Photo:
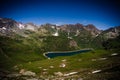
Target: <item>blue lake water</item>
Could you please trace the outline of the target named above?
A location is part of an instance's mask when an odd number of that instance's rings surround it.
[[[63,52],[48,52],[44,55],[47,56],[48,58],[52,58],[60,56],[69,56],[82,53],[85,52],[92,51],[90,50],[78,50],[76,51]]]

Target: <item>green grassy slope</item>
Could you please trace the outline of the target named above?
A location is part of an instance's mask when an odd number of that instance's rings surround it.
[[[28,70],[35,72],[39,75],[47,76],[52,75],[50,76],[54,75],[55,72],[61,72],[65,74],[66,73],[74,72],[78,72],[77,76],[73,76],[72,78],[79,79],[77,78],[81,77],[85,80],[101,80],[108,79],[106,80],[110,79],[115,78],[116,75],[119,79],[118,74],[119,72],[120,74],[120,68],[117,67],[120,67],[120,62],[116,62],[120,60],[120,54],[117,55],[119,56],[112,56],[110,55],[114,52],[110,52],[102,50],[96,50],[98,51],[93,51],[85,53],[79,54],[73,56],[63,57],[57,57],[49,60],[49,59],[44,60],[40,61],[36,61],[31,63],[27,63],[20,65],[18,65],[19,67],[20,68]],[[96,74],[91,74],[93,73],[91,72],[97,70],[102,70],[101,72]],[[63,63],[67,66],[63,68],[59,66]],[[45,71],[46,72],[48,73],[44,75],[44,68],[45,69],[47,69],[47,71]],[[50,68],[50,66],[54,66],[54,68]],[[113,70],[115,69],[118,68],[118,70],[117,71]],[[104,60],[102,60],[102,58],[107,58]],[[61,60],[66,60],[65,62]],[[70,78],[69,76],[68,78]],[[66,78],[67,80],[67,77]]]
[[[32,61],[40,60],[44,59],[43,55],[41,53],[40,55],[39,48],[35,48],[38,46],[36,45],[37,46],[33,46],[35,43],[31,41],[32,39],[31,40],[27,40],[26,42],[30,44],[25,44],[25,41],[27,39],[24,39],[20,38],[20,40],[16,39],[12,39],[8,37],[6,37],[0,36],[0,64],[2,67],[0,68],[5,68],[5,70],[7,66],[7,69],[17,63],[22,63]]]

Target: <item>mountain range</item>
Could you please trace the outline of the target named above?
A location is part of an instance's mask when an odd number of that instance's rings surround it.
[[[100,47],[102,43],[102,42],[108,39],[117,37],[119,34],[120,30],[120,26],[110,28],[106,30],[100,30],[92,24],[84,25],[79,23],[73,24],[67,24],[56,26],[58,25],[48,23],[41,25],[38,26],[33,23],[28,23],[24,24],[20,22],[18,22],[12,19],[8,18],[0,18],[0,35],[12,37],[15,37],[16,35],[27,38],[32,38],[31,35],[38,38],[42,41],[48,40],[48,39],[54,42],[54,40],[51,40],[51,37],[53,37],[57,39],[60,38],[66,39],[67,41],[68,45],[72,47],[72,46],[77,49],[82,48],[96,48],[96,46],[94,42],[100,43],[99,44]],[[62,40],[65,42],[66,42],[66,41]],[[57,37],[59,38],[56,38]]]
[[[90,35],[92,35],[94,37],[100,34],[101,33],[108,33],[109,37],[113,37],[112,36],[114,37],[118,35],[120,29],[119,26],[117,27],[110,28],[106,30],[100,30],[96,28],[93,24],[84,25],[79,23],[73,24],[66,24],[57,26],[57,25],[47,23],[42,25],[38,26],[32,23],[28,23],[24,24],[20,22],[18,22],[12,19],[8,18],[0,18],[0,31],[1,33],[5,33],[6,31],[6,34],[10,32],[14,32],[18,34],[20,35],[22,35],[16,32],[18,32],[22,30],[26,30],[37,31],[35,32],[40,31],[40,32],[43,31],[43,33],[47,31],[48,32],[50,31],[51,33],[60,31],[70,33],[76,34],[75,36],[79,35],[80,33],[80,32],[84,31],[90,33]]]

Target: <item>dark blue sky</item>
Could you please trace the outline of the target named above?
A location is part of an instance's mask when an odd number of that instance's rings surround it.
[[[17,21],[25,23],[30,22],[32,22],[39,25],[40,24],[48,23],[61,24],[72,24],[76,23],[87,24],[93,24],[100,29],[107,29],[107,28],[120,25],[120,4],[119,0],[1,0],[0,3],[0,17],[4,17],[11,18]]]

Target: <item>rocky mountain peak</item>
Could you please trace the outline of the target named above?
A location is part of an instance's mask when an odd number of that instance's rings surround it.
[[[92,35],[97,35],[101,33],[101,30],[97,29],[93,24],[89,24],[85,26],[86,30],[90,31]]]
[[[35,24],[31,23],[26,23],[24,27],[26,28],[24,29],[35,31],[37,30],[37,26]]]
[[[18,26],[18,22],[15,21],[15,20],[8,18],[0,18],[0,34],[3,35],[12,35],[13,32],[17,32],[15,31],[19,29]]]
[[[17,22],[16,21],[9,18],[0,18],[0,28],[4,27],[8,29],[17,27]]]
[[[102,34],[108,38],[114,38],[120,35],[120,26],[115,26],[117,27],[113,27],[103,31]]]
[[[100,31],[100,30],[96,28],[93,24],[89,24],[85,26],[86,28],[87,29],[93,31]]]

